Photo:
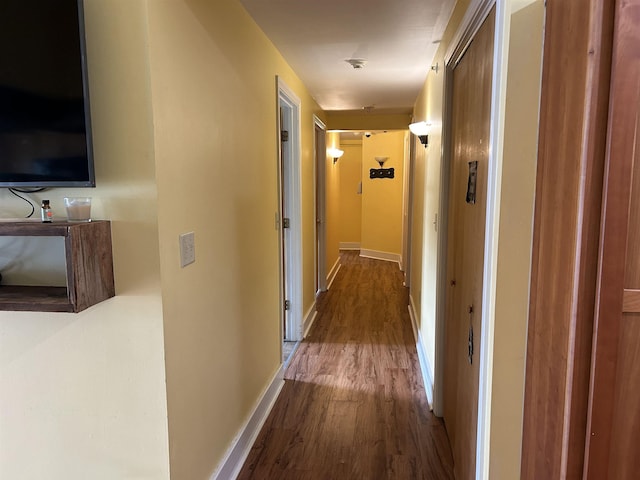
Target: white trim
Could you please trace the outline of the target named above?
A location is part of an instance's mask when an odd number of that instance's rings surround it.
[[[233,440],[223,459],[218,466],[210,478],[210,480],[224,480],[235,479],[239,473],[256,439],[275,403],[284,385],[284,368],[280,367],[258,400],[251,414],[237,436]]]
[[[493,5],[497,2],[494,0],[471,0],[469,5],[459,27],[450,43],[445,56],[445,65],[451,65],[452,68],[459,62],[481,26],[484,20],[489,14]]]
[[[283,105],[288,109],[291,132],[289,136],[290,160],[290,168],[289,175],[283,180],[287,182],[285,189],[287,193],[287,204],[291,227],[280,235],[289,235],[289,241],[284,243],[290,248],[285,249],[288,258],[285,264],[287,268],[286,279],[288,292],[284,292],[291,305],[287,318],[286,341],[297,341],[302,339],[302,314],[303,302],[302,281],[303,277],[302,266],[303,262],[302,251],[302,231],[301,188],[302,177],[301,168],[301,101],[279,76],[277,77],[278,93],[278,107]]]
[[[282,370],[284,371],[288,366],[292,359],[294,354],[298,348],[301,342],[302,341],[296,341],[288,357],[284,362],[282,366]],[[286,342],[289,343],[294,343],[292,342]]]
[[[399,269],[401,262],[401,255],[396,253],[392,253],[373,250],[365,249],[360,249],[360,256],[363,257],[369,258],[386,261],[390,261],[398,263]]]
[[[408,309],[415,340],[419,363],[426,395],[430,409],[433,410],[433,398],[434,388],[433,375],[430,368],[428,360],[428,356],[424,347],[422,336],[417,324],[417,314],[412,296],[410,294]]]
[[[360,242],[340,242],[339,245],[339,250],[360,250]]]
[[[482,308],[483,327],[481,331],[480,348],[477,443],[476,456],[476,480],[489,480],[492,387],[493,379],[493,365],[495,330],[495,312],[500,213],[501,201],[505,114],[510,24],[510,2],[496,2],[491,110],[489,159],[488,164],[487,197],[487,207],[485,237]]]
[[[316,318],[318,313],[316,309],[316,303],[314,302],[309,310],[305,316],[304,324],[303,329],[303,338],[307,336]]]
[[[340,262],[340,258],[338,258],[332,267],[327,277],[327,290],[331,288],[331,286],[335,279],[339,270],[340,270],[341,266]]]
[[[289,102],[296,106],[301,106],[301,100],[293,90],[277,75],[277,82],[279,94],[288,98]]]
[[[317,125],[321,130],[325,130],[325,132],[327,128],[325,123],[318,117],[314,113],[313,117],[314,125]]]

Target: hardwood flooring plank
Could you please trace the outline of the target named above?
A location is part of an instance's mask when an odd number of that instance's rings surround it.
[[[397,264],[359,257],[357,252],[341,253],[342,267],[330,290],[319,297],[317,318],[310,333],[294,354],[285,373],[285,386],[252,449],[238,478],[266,480],[383,479],[412,479],[447,480],[453,478],[452,456],[443,422],[429,411],[418,363],[418,359],[407,309],[408,291],[402,284],[402,276]]]

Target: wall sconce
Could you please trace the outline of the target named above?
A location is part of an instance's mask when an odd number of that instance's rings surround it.
[[[370,179],[379,178],[394,178],[394,168],[386,168],[388,169],[383,168],[384,163],[388,160],[389,157],[383,156],[375,156],[375,161],[380,165],[380,169],[370,169]]]
[[[334,147],[327,149],[328,156],[329,154],[333,159],[333,164],[335,165],[340,157],[344,154],[344,151]]]
[[[412,133],[418,137],[425,148],[428,146],[428,137],[430,124],[425,121],[417,122],[409,125],[409,128]]]
[[[375,157],[376,163],[377,161],[380,166],[382,169],[384,164],[389,157],[377,156]]]

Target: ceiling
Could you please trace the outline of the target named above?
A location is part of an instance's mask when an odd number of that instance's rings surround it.
[[[358,111],[367,110],[379,113],[410,113],[424,81],[456,0],[239,0],[306,85],[311,94],[322,108],[329,111]],[[360,59],[366,62],[363,68],[355,69],[346,61],[350,59]]]

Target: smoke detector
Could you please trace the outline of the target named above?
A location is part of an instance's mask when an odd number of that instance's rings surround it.
[[[355,69],[363,69],[367,62],[365,59],[357,58],[354,58],[345,60],[348,63]]]

